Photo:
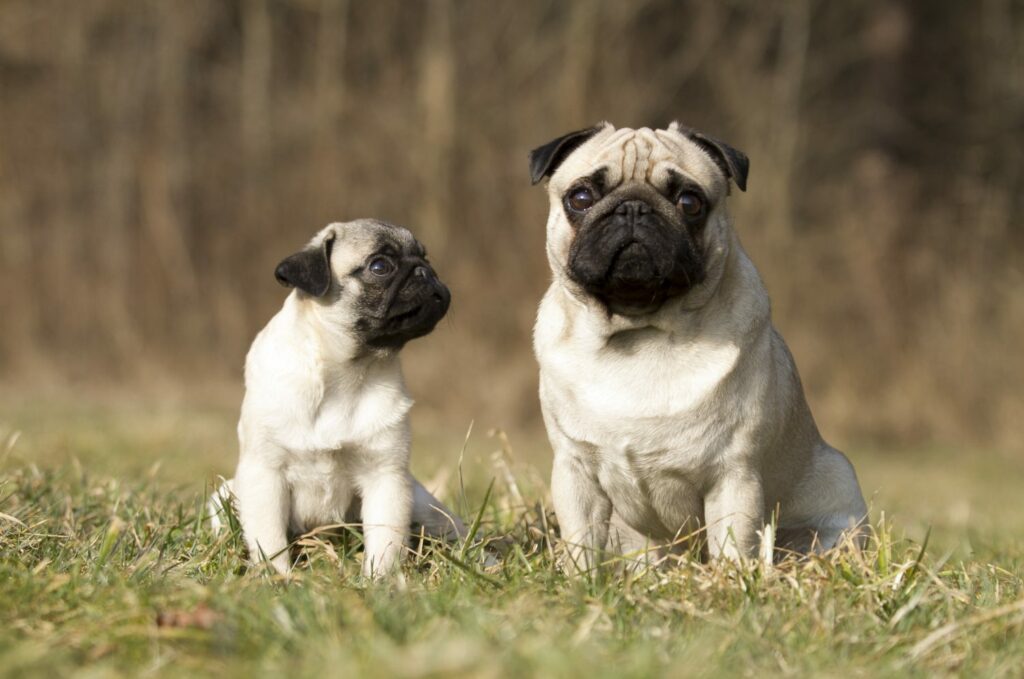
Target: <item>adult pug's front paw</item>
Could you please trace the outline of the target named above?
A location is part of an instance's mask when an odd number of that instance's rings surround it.
[[[602,560],[601,554],[583,546],[569,543],[562,541],[560,550],[556,554],[556,566],[560,572],[568,576],[578,576],[596,572],[600,567]]]

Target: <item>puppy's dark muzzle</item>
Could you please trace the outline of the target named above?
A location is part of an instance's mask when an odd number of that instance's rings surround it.
[[[451,298],[449,290],[437,277],[429,266],[417,265],[411,269],[399,286],[386,316],[390,321],[412,316],[419,310],[431,315],[436,315],[435,323],[443,317],[449,308]]]
[[[371,340],[372,345],[386,347],[400,347],[410,340],[429,334],[448,311],[451,299],[450,291],[438,278],[430,266],[423,264],[416,264],[409,269],[396,288],[381,325]]]

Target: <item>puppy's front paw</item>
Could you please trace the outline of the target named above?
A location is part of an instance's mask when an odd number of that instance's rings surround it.
[[[364,537],[366,547],[363,556],[362,573],[365,577],[377,580],[394,576],[400,573],[401,563],[405,555],[406,549],[404,541],[404,534],[398,530],[389,530],[379,527],[373,530],[365,530]]]

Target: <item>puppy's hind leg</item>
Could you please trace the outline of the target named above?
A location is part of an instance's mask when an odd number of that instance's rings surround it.
[[[429,492],[418,480],[410,476],[413,493],[413,500],[411,522],[421,528],[426,536],[443,540],[450,540],[466,538],[467,530],[462,520],[440,501]]]
[[[211,530],[216,534],[229,525],[228,512],[234,511],[234,500],[233,479],[227,479],[213,492],[207,502],[207,517],[210,523]]]

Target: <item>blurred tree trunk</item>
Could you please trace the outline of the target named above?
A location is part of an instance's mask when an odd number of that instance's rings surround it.
[[[1021,3],[1010,0],[984,0],[979,7],[983,49],[976,57],[978,61],[974,71],[981,74],[974,81],[981,119],[976,127],[982,131],[972,154],[976,166],[969,169],[990,179],[983,184],[987,190],[980,202],[981,212],[978,216],[978,227],[984,231],[975,233],[974,243],[984,249],[979,266],[988,267],[998,258],[1000,246],[1009,236],[1014,205],[1020,198],[1018,188],[1022,183],[1022,153],[1004,153],[1004,144],[1018,134],[1024,119],[1024,22],[1021,18]]]
[[[241,205],[234,212],[239,218],[239,223],[217,224],[213,257],[215,262],[231,262],[242,256],[243,243],[268,236],[268,202],[273,196],[269,174],[271,142],[273,39],[269,0],[243,0],[240,78],[241,163]],[[242,287],[234,267],[227,267],[218,273],[219,280],[213,302],[219,340],[218,344],[225,360],[235,360],[233,348],[244,344],[249,326]]]
[[[321,212],[326,212],[335,202],[331,197],[344,188],[339,184],[343,159],[339,139],[339,127],[343,124],[346,100],[344,73],[344,60],[348,34],[349,0],[321,0],[318,11],[319,17],[314,72],[316,134],[315,147],[315,161],[311,166],[315,175],[309,183],[315,188],[313,198]]]
[[[143,30],[145,19],[137,6],[113,10],[113,18],[132,26],[125,39],[124,56],[104,54],[93,48],[82,61],[97,72],[99,91],[85,94],[82,99],[97,98],[95,105],[104,126],[120,132],[111,136],[101,173],[93,177],[94,195],[99,197],[100,228],[93,232],[94,243],[103,243],[97,252],[98,264],[96,293],[102,301],[99,320],[104,334],[108,334],[114,345],[112,355],[142,357],[144,345],[136,319],[130,310],[134,287],[134,277],[139,271],[134,255],[137,232],[135,225],[138,203],[137,172],[141,155],[147,91],[153,82],[154,64]],[[69,265],[80,258],[77,252],[70,257],[57,259]],[[133,367],[119,364],[119,368]]]
[[[186,12],[180,3],[155,2],[153,6],[160,29],[157,33],[156,54],[156,77],[160,85],[156,90],[155,136],[148,143],[140,174],[141,222],[152,248],[146,248],[146,254],[155,258],[170,297],[169,304],[179,310],[173,319],[156,319],[161,334],[175,330],[184,331],[187,336],[194,338],[199,330],[198,289],[197,271],[191,256],[191,246],[188,238],[186,202],[188,198],[189,168],[187,125],[189,46],[194,15],[202,10],[202,4],[188,3]]]
[[[89,250],[86,230],[78,224],[85,219],[86,206],[81,204],[83,170],[101,171],[98,159],[93,159],[95,165],[87,168],[88,126],[85,113],[61,106],[57,111],[57,129],[53,132],[59,140],[57,153],[52,156],[51,183],[38,187],[49,194],[48,208],[42,211],[50,223],[30,224],[29,290],[45,302],[26,305],[32,316],[31,327],[33,334],[31,345],[47,353],[60,350],[59,335],[64,334],[78,340],[90,325],[105,344],[111,341],[111,329],[104,327],[108,319],[97,318],[104,311],[85,308],[77,298],[68,292],[75,289],[75,282],[95,274],[85,262],[76,269],[69,264]],[[81,6],[68,7],[68,19],[74,24],[57,47],[56,63],[61,66],[56,83],[61,101],[82,101],[88,97],[88,84],[96,72],[90,73],[88,36],[93,14]],[[99,212],[99,191],[89,191],[93,198],[92,212]],[[94,176],[89,184],[97,183]]]
[[[773,88],[772,135],[776,151],[772,154],[774,162],[770,176],[773,188],[773,196],[776,202],[774,219],[769,221],[773,239],[783,242],[792,237],[794,179],[798,145],[801,136],[802,96],[810,29],[810,8],[808,0],[790,0],[783,5],[781,18],[779,56]]]
[[[571,0],[567,5],[567,19],[565,23],[564,44],[564,57],[562,65],[560,106],[561,126],[567,129],[581,128],[599,122],[595,120],[587,121],[589,84],[595,41],[595,30],[598,23],[598,14],[604,3],[594,0]]]
[[[259,176],[266,158],[269,144],[271,126],[270,122],[271,102],[270,94],[272,70],[272,27],[268,0],[244,0],[242,22],[241,113],[242,144],[245,157],[245,169],[249,176],[247,184],[251,188]]]
[[[451,202],[452,161],[454,150],[454,133],[456,122],[454,83],[455,74],[451,32],[451,0],[430,0],[426,5],[426,24],[418,91],[419,106],[422,117],[422,124],[419,148],[422,161],[422,190],[418,198],[422,207],[417,217],[416,228],[430,251],[440,255],[446,250],[448,221],[452,217]]]

